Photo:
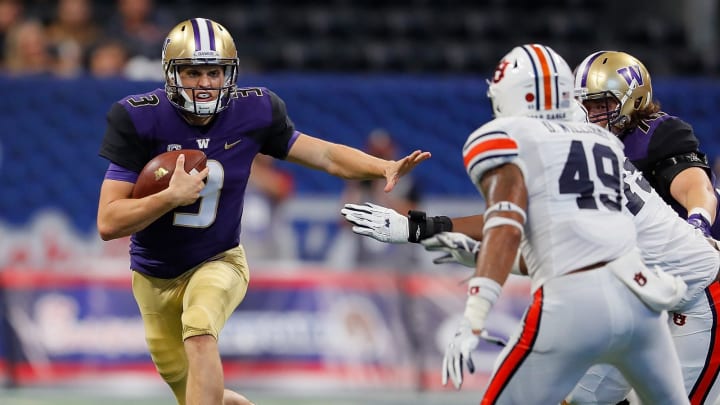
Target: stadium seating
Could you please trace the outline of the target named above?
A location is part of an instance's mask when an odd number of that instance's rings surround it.
[[[235,38],[247,71],[269,72],[299,70],[306,72],[366,72],[477,73],[491,65],[509,48],[520,43],[537,42],[549,45],[562,53],[571,65],[579,63],[585,55],[595,50],[612,48],[625,50],[645,60],[654,74],[687,74],[712,73],[713,66],[705,66],[697,52],[689,44],[678,9],[675,13],[663,12],[661,3],[644,0],[605,3],[576,0],[552,0],[539,2],[526,0],[493,0],[480,2],[467,0],[401,0],[389,2],[376,0],[353,1],[347,0],[253,0],[237,3],[215,0],[199,3],[187,0],[159,0],[154,3],[163,15],[181,19],[200,16],[212,18],[228,26]],[[115,2],[95,2],[97,19],[102,21],[115,12]],[[52,10],[42,1],[32,11],[46,19],[52,18]]]

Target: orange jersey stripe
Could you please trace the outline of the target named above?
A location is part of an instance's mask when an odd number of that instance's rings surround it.
[[[551,75],[550,68],[547,59],[540,46],[534,45],[533,44],[532,48],[538,58],[541,67],[543,80],[544,98],[544,108],[547,110],[552,109],[552,90]]]
[[[720,282],[716,281],[707,286],[706,292],[712,311],[714,319],[711,335],[710,345],[704,367],[702,371],[690,393],[689,398],[692,405],[700,405],[704,403],[717,377],[720,370],[720,342],[717,337],[720,337],[720,322],[718,322],[718,309],[720,309]]]
[[[490,405],[495,403],[511,378],[527,356],[531,351],[538,333],[542,310],[543,298],[543,289],[539,288],[534,294],[533,302],[527,312],[522,333],[518,341],[503,361],[492,378],[482,400],[481,405]]]
[[[465,154],[463,159],[465,167],[468,167],[469,163],[478,155],[495,149],[499,150],[516,149],[518,148],[516,141],[510,138],[498,138],[494,139],[491,139],[479,142],[474,146]]]

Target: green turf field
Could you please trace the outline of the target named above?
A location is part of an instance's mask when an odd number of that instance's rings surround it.
[[[311,396],[310,394],[252,391],[243,390],[244,394],[258,405],[408,405],[412,404],[425,405],[450,404],[456,405],[471,404],[477,404],[480,398],[480,392],[447,392],[431,393],[397,392],[388,393],[384,392],[341,394],[327,394]],[[156,392],[150,393],[143,390],[136,390],[131,387],[125,390],[119,387],[105,392],[86,388],[0,389],[0,404],[5,405],[137,405],[174,405],[169,393],[165,394]]]

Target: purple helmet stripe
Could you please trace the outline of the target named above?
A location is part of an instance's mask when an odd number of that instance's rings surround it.
[[[214,30],[213,30],[211,21],[209,19],[205,19],[207,26],[209,36],[210,50],[216,50],[215,41]]]
[[[201,49],[201,44],[199,28],[198,24],[197,19],[190,19],[193,29],[195,44],[195,48],[196,50]]]
[[[581,82],[580,86],[582,87],[586,87],[587,85],[587,78],[590,66],[591,66],[595,59],[596,59],[605,51],[601,51],[594,54],[593,54],[586,58],[586,62],[584,66],[583,65],[583,70],[581,78]]]

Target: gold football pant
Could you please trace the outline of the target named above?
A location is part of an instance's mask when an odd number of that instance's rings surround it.
[[[184,398],[188,371],[188,363],[183,341],[189,337],[201,335],[212,335],[216,340],[226,321],[243,299],[247,290],[249,279],[249,271],[243,247],[239,246],[229,250],[173,279],[163,279],[151,277],[135,271],[132,278],[133,293],[140,310],[144,325],[146,340],[150,354],[158,372],[169,385],[178,398]]]

